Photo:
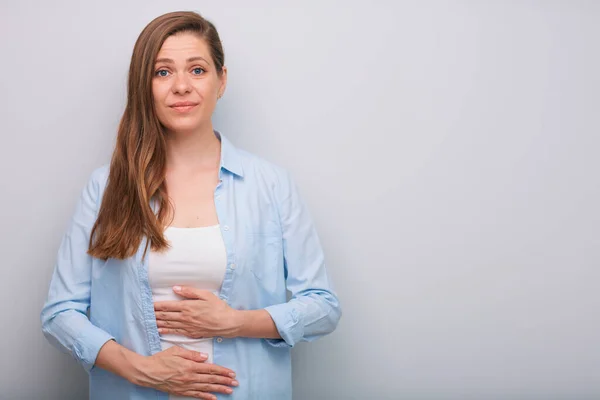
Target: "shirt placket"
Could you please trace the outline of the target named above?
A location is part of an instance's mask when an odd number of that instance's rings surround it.
[[[227,265],[225,274],[219,296],[223,300],[229,304],[229,296],[231,292],[234,271],[236,267],[234,249],[234,233],[229,211],[233,206],[233,200],[227,196],[230,192],[229,187],[232,183],[233,176],[229,174],[224,174],[221,169],[219,182],[215,190],[215,206],[220,229],[224,242],[226,250]]]
[[[138,277],[140,285],[142,308],[144,324],[148,341],[149,349],[151,355],[158,353],[162,350],[156,320],[153,301],[152,292],[149,281],[148,271],[149,265],[149,249],[146,253],[144,258],[143,256],[144,250],[148,242],[147,237],[144,237],[136,255],[136,264],[139,266],[138,271]],[[148,250],[150,246],[148,243]]]
[[[233,275],[236,267],[234,249],[234,236],[232,216],[232,211],[234,207],[233,199],[228,196],[231,191],[230,185],[232,185],[233,176],[229,174],[223,174],[223,169],[221,169],[219,175],[219,182],[215,190],[215,206],[220,229],[226,251],[227,264],[225,274],[219,295],[219,297],[231,306],[229,297],[231,290],[233,279]],[[220,336],[214,338],[213,346],[214,358],[216,361],[220,355],[220,349],[219,344],[223,342],[224,338]]]

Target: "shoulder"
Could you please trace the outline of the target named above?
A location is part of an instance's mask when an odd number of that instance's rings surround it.
[[[90,179],[90,180],[95,182],[98,184],[105,182],[108,178],[109,173],[110,169],[110,164],[106,163],[94,169],[91,174]]]
[[[248,180],[252,182],[256,179],[271,186],[276,189],[287,183],[291,178],[290,171],[286,168],[263,157],[242,149],[237,149],[238,154],[242,162],[244,174],[244,180]]]
[[[95,168],[90,175],[89,183],[102,189],[106,184],[108,178],[110,170],[110,165],[107,163]]]
[[[290,170],[282,166],[264,158],[244,150],[238,150],[240,156],[242,160],[243,171],[244,175],[243,179],[244,185],[254,188],[256,192],[270,197],[273,203],[284,210],[292,206],[298,206],[301,202],[301,192]]]
[[[89,176],[85,190],[89,196],[97,200],[101,197],[103,193],[107,183],[110,170],[110,166],[108,163],[97,167],[93,170]]]

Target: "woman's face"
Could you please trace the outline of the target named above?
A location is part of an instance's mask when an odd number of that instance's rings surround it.
[[[208,46],[205,41],[195,34],[188,32],[183,32],[166,38],[157,56],[152,84],[154,104],[157,115],[160,121],[169,132],[178,132],[191,133],[210,125],[210,120],[218,98],[225,89],[227,72],[224,66],[222,77],[218,75]]]

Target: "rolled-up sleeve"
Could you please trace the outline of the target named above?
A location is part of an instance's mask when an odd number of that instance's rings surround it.
[[[90,322],[87,313],[90,303],[91,274],[92,258],[87,253],[91,229],[96,219],[100,192],[99,181],[104,172],[100,168],[93,172],[77,203],[74,214],[60,244],[54,270],[49,287],[49,293],[41,312],[42,331],[48,340],[61,351],[71,354],[84,368],[88,372],[92,369],[100,348],[108,341],[115,338]]]
[[[282,339],[267,339],[268,344],[278,347],[292,347],[300,341],[312,341],[334,331],[342,314],[340,303],[326,270],[324,253],[309,211],[299,192],[298,188],[287,170],[281,168],[278,173],[278,183],[275,191],[278,205],[283,236],[283,250],[287,289],[291,292],[292,298],[286,303],[270,306],[266,308],[274,322]]]

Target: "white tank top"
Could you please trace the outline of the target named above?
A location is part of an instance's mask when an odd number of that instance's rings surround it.
[[[205,227],[189,228],[168,227],[164,233],[166,239],[170,242],[171,248],[162,253],[151,251],[149,257],[149,281],[153,296],[153,301],[163,301],[180,300],[185,299],[174,293],[172,287],[176,285],[188,285],[199,289],[210,290],[218,296],[226,270],[226,251],[219,225]],[[208,362],[213,363],[213,339],[196,339],[174,334],[163,334],[160,338],[163,351],[175,345],[188,349],[208,354]],[[178,397],[171,396],[170,400]]]

